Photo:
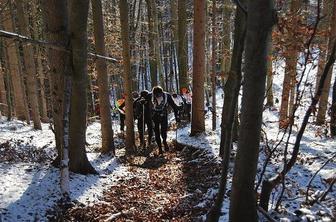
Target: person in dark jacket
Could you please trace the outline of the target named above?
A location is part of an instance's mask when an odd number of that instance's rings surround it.
[[[162,136],[162,141],[166,152],[167,150],[168,152],[169,148],[167,143],[168,117],[168,106],[172,107],[174,111],[176,121],[179,122],[180,120],[178,114],[178,108],[174,102],[170,94],[166,92],[164,92],[162,88],[159,86],[155,86],[152,91],[151,101],[152,105],[152,117],[154,124],[154,129],[156,142],[159,148],[159,153],[161,154],[163,153],[161,139]]]
[[[148,136],[148,145],[151,145],[151,142],[153,134],[153,126],[152,122],[151,103],[149,95],[150,95],[149,91],[145,90],[144,90],[140,92],[140,97],[139,97],[134,101],[134,105],[133,105],[135,112],[134,118],[137,119],[137,124],[140,140],[140,146],[145,147],[144,134],[145,130],[145,126],[147,126]]]

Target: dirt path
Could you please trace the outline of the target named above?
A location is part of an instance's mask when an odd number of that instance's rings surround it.
[[[145,157],[138,156],[124,163],[128,165],[135,177],[126,180],[122,180],[116,185],[109,188],[100,202],[92,206],[75,206],[69,209],[65,212],[64,219],[74,221],[185,221],[199,221],[201,216],[205,214],[211,205],[212,199],[210,196],[213,192],[212,188],[217,186],[219,174],[219,164],[214,161],[210,156],[200,150],[188,147],[179,152],[171,152],[165,153],[163,157],[157,157],[153,156]]]

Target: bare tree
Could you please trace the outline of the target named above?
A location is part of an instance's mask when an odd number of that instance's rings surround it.
[[[27,86],[28,102],[31,108],[31,114],[33,121],[34,125],[34,129],[42,129],[40,118],[38,100],[37,85],[36,76],[37,74],[35,65],[34,56],[33,58],[34,52],[33,45],[29,44],[23,44],[23,53],[24,59],[23,59],[26,72],[27,72]],[[22,0],[15,0],[16,4],[18,20],[21,32],[24,36],[29,36],[28,23],[28,19],[26,16]]]
[[[72,0],[69,9],[69,29],[71,48],[71,57],[70,62],[72,69],[72,87],[71,102],[70,125],[70,141],[69,148],[70,170],[77,173],[87,174],[90,173],[97,173],[91,165],[87,157],[85,148],[86,136],[87,95],[88,76],[87,67],[87,24],[89,4],[89,0]]]
[[[246,32],[246,16],[242,10],[238,7],[236,11],[235,19],[234,40],[233,50],[232,53],[232,57],[229,61],[231,62],[229,72],[226,77],[225,85],[224,90],[224,100],[222,112],[221,134],[220,149],[220,156],[223,156],[225,160],[229,160],[231,149],[232,138],[234,137],[235,131],[234,127],[237,116],[238,97],[239,93],[242,76],[241,72],[242,62],[242,58],[244,47],[245,38]],[[241,0],[240,3],[245,4],[246,0]],[[229,162],[224,161],[226,165]]]
[[[17,43],[12,39],[5,39],[4,42],[6,45],[8,55],[8,67],[10,71],[12,84],[13,87],[14,105],[16,116],[19,120],[26,120],[29,122],[30,119],[27,105],[25,99],[24,86],[22,83],[21,68],[19,56],[17,50]],[[11,9],[11,1],[2,0],[1,2],[2,16],[2,20],[4,29],[10,32],[14,31],[13,21]]]
[[[58,155],[54,163],[60,167],[61,174],[60,183],[63,201],[69,201],[69,160],[68,156],[69,134],[69,118],[71,90],[70,70],[69,63],[70,59],[69,54],[61,50],[56,50],[49,48],[48,51],[48,61],[50,68],[52,84],[51,83],[52,88],[53,114],[54,129],[55,133],[56,146],[58,153]],[[59,46],[67,47],[69,39],[68,26],[68,21],[67,0],[51,0],[49,1],[43,1],[42,5],[44,16],[45,27],[47,40],[51,42],[58,42]]]
[[[37,55],[35,59],[37,65],[36,67],[38,75],[38,79],[40,87],[40,102],[41,100],[40,109],[41,121],[44,122],[49,122],[47,103],[46,84],[45,80],[50,78],[45,75],[44,71],[44,67],[42,61],[44,55],[43,54],[43,50],[41,46],[37,45],[35,47],[36,55]],[[39,4],[39,0],[35,0],[31,7],[32,9],[32,13],[34,16],[31,23],[32,25],[32,35],[33,35],[35,39],[39,39],[39,28],[38,24],[39,20],[39,15],[38,10]]]
[[[125,112],[126,118],[126,154],[129,155],[134,152],[135,145],[134,130],[133,113],[133,109],[132,86],[132,82],[130,62],[130,57],[129,36],[128,13],[128,8],[127,1],[121,0],[119,3],[120,13],[121,35],[123,46],[123,55],[124,79],[123,84],[124,82],[124,88],[126,96],[126,100],[125,104],[126,114]]]
[[[330,126],[330,132],[332,137],[335,137],[336,135],[336,77],[335,75],[335,80],[333,86],[332,99],[331,112],[330,117],[331,115]]]
[[[66,71],[66,67],[69,59],[69,55],[65,51],[49,48],[47,52],[48,58],[50,78],[51,95],[52,111],[52,117],[54,128],[56,147],[58,155],[57,156],[53,163],[55,166],[59,166],[60,162],[62,158],[63,136],[63,118],[64,74]],[[68,17],[67,10],[67,5],[65,0],[60,1],[56,0],[49,1],[42,1],[42,6],[44,14],[44,18],[46,37],[49,42],[57,42],[60,46],[68,47],[69,38],[68,37]],[[55,7],[50,7],[51,4]]]
[[[192,114],[191,131],[191,136],[201,133],[205,131],[204,108],[204,84],[205,62],[205,38],[206,16],[206,0],[194,0],[194,25],[193,60],[193,78],[192,82],[193,90]]]
[[[207,216],[207,221],[218,221],[220,216],[221,208],[225,193],[226,192],[227,178],[232,147],[233,128],[236,110],[237,109],[238,97],[241,81],[242,76],[241,72],[242,56],[244,48],[245,35],[246,31],[246,16],[241,8],[237,7],[235,19],[234,44],[232,54],[230,71],[225,87],[225,96],[223,105],[221,130],[220,153],[222,157],[221,176],[219,190],[214,203],[210,211]],[[241,0],[240,3],[245,5],[245,0]]]
[[[294,91],[295,86],[296,72],[298,52],[297,45],[297,40],[295,31],[296,27],[293,25],[291,30],[289,30],[288,39],[288,46],[286,47],[285,54],[286,63],[285,74],[284,78],[280,110],[279,117],[279,128],[284,128],[291,122],[289,114],[293,103],[294,103],[293,98],[295,90]],[[293,24],[298,24],[298,17],[300,10],[301,4],[301,0],[292,0],[291,2],[289,15],[293,17]]]
[[[323,88],[329,72],[335,61],[336,43],[334,41],[333,47],[329,55],[329,59],[328,59],[323,72],[321,76],[319,84],[316,93],[312,99],[311,103],[305,114],[303,118],[302,123],[295,140],[291,157],[285,165],[280,173],[275,176],[270,178],[263,181],[260,197],[260,205],[263,209],[267,210],[270,197],[272,191],[277,185],[283,181],[287,173],[291,170],[295,163],[297,159],[300,149],[301,140],[303,136],[305,130],[308,123],[309,118],[312,112],[314,111],[322,93]]]
[[[332,72],[333,68],[331,68],[329,72],[325,83],[322,92],[321,97],[319,101],[318,108],[317,118],[316,120],[317,124],[323,124],[325,121],[325,117],[328,105],[329,92],[330,90],[332,76]],[[328,17],[330,17],[329,24],[329,29],[330,31],[328,40],[327,53],[325,54],[329,55],[332,50],[333,44],[336,38],[336,1],[334,1],[330,0],[329,2],[328,0],[327,8],[329,9],[331,16]]]
[[[275,106],[274,105],[273,88],[273,72],[272,63],[273,59],[272,50],[272,36],[269,42],[269,46],[268,63],[267,79],[266,86],[266,97],[267,99],[266,106],[271,107]]]
[[[222,57],[221,72],[223,85],[225,85],[225,83],[229,75],[230,69],[231,50],[230,48],[231,42],[231,38],[230,33],[232,32],[231,27],[232,3],[228,0],[223,2],[223,23],[222,44]]]
[[[272,0],[255,0],[253,1],[248,1],[248,7],[246,41],[245,53],[246,57],[246,65],[245,82],[243,86],[242,109],[241,126],[239,132],[238,148],[235,163],[232,187],[232,191],[230,199],[230,221],[258,221],[256,203],[256,194],[254,189],[254,185],[257,167],[259,149],[263,104],[264,99],[267,70],[268,43],[275,19]]]
[[[5,75],[4,70],[2,66],[1,61],[0,62],[0,116],[2,115],[6,115],[7,113],[7,102],[5,84]]]
[[[152,86],[156,86],[158,83],[158,65],[157,50],[159,50],[157,47],[156,40],[157,36],[155,25],[158,23],[154,21],[157,20],[157,14],[153,13],[156,11],[152,8],[155,8],[156,6],[155,0],[146,0],[147,6],[148,19],[149,33],[149,63],[150,67],[151,83]]]
[[[114,151],[113,130],[112,129],[111,118],[109,97],[108,82],[107,68],[106,61],[102,59],[97,59],[96,64],[98,76],[99,98],[99,104],[101,121],[102,143],[102,152],[105,153],[112,151],[113,153]],[[104,26],[103,22],[102,7],[101,0],[91,0],[92,4],[94,31],[95,42],[96,52],[100,54],[105,56]]]
[[[212,95],[212,130],[216,130],[216,83],[216,63],[217,57],[216,53],[217,47],[217,22],[216,18],[217,14],[216,0],[213,0],[212,9],[212,59],[211,63],[212,69],[211,77]]]
[[[187,40],[187,19],[186,0],[177,0],[178,4],[178,55],[178,59],[179,79],[179,83],[180,89],[185,88],[187,88],[189,83],[188,80],[187,70],[188,68],[188,59],[187,55],[188,51]]]
[[[7,117],[7,121],[10,121],[12,118],[12,110],[13,110],[11,97],[12,93],[11,90],[12,92],[9,73],[7,66],[8,67],[7,63],[5,62],[6,60],[8,63],[7,54],[7,50],[3,48],[2,54],[3,52],[3,58],[5,58],[5,60],[2,64],[3,65],[5,69],[1,71],[5,71],[3,72],[4,84],[4,90],[6,87],[6,103],[7,107],[6,109]]]

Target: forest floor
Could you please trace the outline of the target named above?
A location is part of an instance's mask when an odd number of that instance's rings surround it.
[[[20,121],[0,121],[0,185],[0,221],[51,221],[60,216],[66,220],[79,221],[203,221],[208,210],[218,190],[221,160],[218,156],[220,137],[219,126],[215,132],[211,130],[211,115],[207,113],[206,124],[207,132],[196,137],[189,137],[190,125],[180,126],[176,131],[174,123],[168,135],[170,141],[177,139],[182,151],[174,150],[174,143],[170,144],[173,152],[166,152],[163,157],[153,155],[156,151],[149,153],[143,153],[128,159],[124,158],[120,139],[116,140],[117,148],[117,157],[99,155],[100,139],[100,122],[94,122],[89,125],[87,130],[88,158],[100,175],[82,175],[71,173],[70,178],[71,197],[73,204],[64,212],[65,207],[60,209],[57,203],[60,197],[59,182],[59,170],[51,166],[50,162],[54,157],[54,141],[53,134],[48,124],[43,124],[43,131],[32,130],[30,126]],[[307,185],[314,174],[318,172],[312,182],[308,197],[312,199],[320,196],[328,187],[336,172],[335,153],[336,141],[321,134],[323,128],[310,124],[302,142],[301,149],[297,163],[286,178],[286,186],[283,199],[278,211],[274,211],[274,207],[281,192],[281,186],[273,191],[270,203],[271,215],[275,220],[288,221],[335,221],[336,209],[336,190],[332,189],[324,201],[318,201],[313,205],[305,204]],[[268,134],[267,141],[264,136],[260,149],[257,180],[258,180],[267,154],[266,142],[271,147],[278,143],[281,136],[277,131],[276,112],[266,109],[264,117],[264,127]],[[283,145],[278,148],[269,164],[266,171],[266,176],[274,175],[280,169],[283,162]],[[227,190],[223,204],[221,221],[228,221],[229,200],[234,156],[234,151],[231,159]],[[330,160],[320,171],[318,170],[329,160]],[[290,138],[291,145],[294,138]]]
[[[98,202],[91,206],[85,206],[77,205],[73,206],[62,215],[63,219],[73,221],[182,221],[202,221],[202,217],[209,209],[213,200],[209,194],[217,184],[220,167],[219,163],[210,159],[206,151],[197,149],[190,147],[184,147],[183,151],[165,152],[163,156],[158,156],[151,153],[146,156],[135,156],[131,158],[121,160],[135,176],[124,180],[120,180],[117,184],[110,187],[105,191],[102,199]]]
[[[87,154],[90,162],[99,174],[95,175],[82,175],[70,173],[70,195],[73,205],[59,208],[58,201],[60,197],[59,180],[60,172],[50,164],[55,155],[54,135],[49,124],[42,124],[43,130],[33,130],[31,125],[17,120],[8,121],[0,117],[0,221],[8,222],[17,221],[51,221],[63,215],[65,220],[82,221],[202,221],[218,190],[221,158],[218,157],[220,140],[220,115],[224,97],[220,89],[217,95],[218,104],[217,129],[211,130],[211,112],[206,113],[206,132],[195,137],[190,137],[190,124],[182,126],[174,124],[174,119],[170,119],[172,125],[168,135],[168,141],[177,142],[181,145],[181,151],[166,152],[163,157],[155,156],[152,152],[135,156],[129,159],[123,157],[121,139],[116,137],[117,157],[100,155],[101,140],[99,120],[90,122],[87,129]],[[269,206],[271,216],[277,221],[336,221],[336,190],[334,185],[324,200],[319,200],[312,204],[306,203],[306,193],[309,201],[316,200],[326,191],[336,176],[336,163],[335,159],[336,141],[328,136],[326,125],[316,126],[312,116],[302,139],[298,158],[293,168],[286,177],[284,191],[281,185],[273,190]],[[304,113],[310,101],[308,92],[297,113],[297,118],[290,136],[278,128],[278,117],[279,103],[272,109],[265,108],[263,115],[263,130],[260,148],[256,184],[262,179],[274,176],[281,170],[284,162],[284,152],[286,140],[289,144],[287,159],[290,158],[294,141]],[[227,190],[223,204],[220,221],[227,222],[235,151],[238,145],[234,143],[228,178]],[[280,98],[280,76],[275,75],[275,98]],[[276,148],[263,175],[262,170],[270,150]],[[279,208],[275,211],[281,192],[283,196]],[[113,121],[114,131],[118,133],[118,122]],[[306,188],[311,180],[309,192]]]

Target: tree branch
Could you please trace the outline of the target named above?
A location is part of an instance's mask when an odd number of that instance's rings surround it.
[[[336,153],[334,153],[321,167],[317,170],[308,183],[306,193],[306,202],[308,202],[308,200],[309,190],[312,182],[318,173],[336,156]]]
[[[262,207],[258,206],[258,208],[257,208],[259,212],[263,214],[269,222],[275,222],[277,221],[273,219]]]
[[[63,51],[70,53],[70,50],[56,43],[52,43],[41,40],[33,39],[26,36],[15,33],[2,30],[0,30],[0,37],[7,38],[15,39],[15,40],[27,43],[36,44],[34,45],[39,45],[56,50]],[[88,52],[88,55],[93,58],[102,59],[106,60],[107,61],[117,63],[121,61],[118,59],[106,56],[91,52]]]

